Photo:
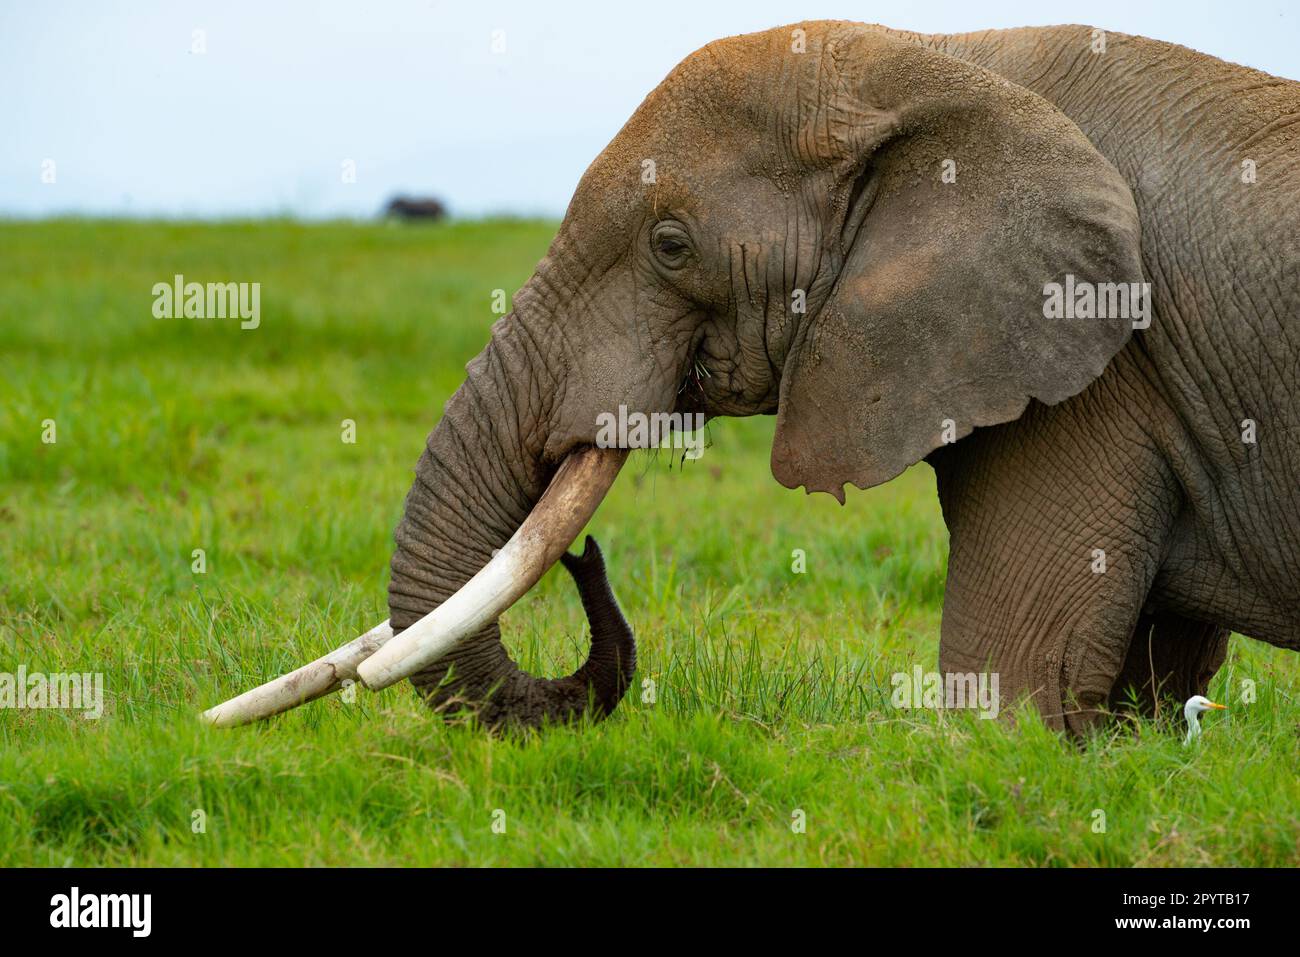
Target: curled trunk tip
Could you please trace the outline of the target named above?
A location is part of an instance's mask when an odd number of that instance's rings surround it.
[[[594,717],[601,718],[611,713],[626,693],[636,669],[636,649],[634,633],[623,615],[609,583],[601,550],[596,540],[588,534],[581,556],[566,552],[560,560],[575,581],[591,629],[591,648],[587,660],[574,675],[590,693]]]

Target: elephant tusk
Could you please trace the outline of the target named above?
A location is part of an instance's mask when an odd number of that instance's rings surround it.
[[[215,727],[233,727],[269,717],[330,693],[340,688],[346,680],[357,680],[357,666],[394,637],[389,621],[385,620],[362,635],[325,656],[286,675],[276,678],[202,713],[201,720]]]
[[[422,670],[491,623],[535,585],[578,536],[613,483],[628,454],[627,450],[587,447],[568,455],[527,518],[504,546],[462,588],[427,615],[412,624],[355,668],[364,685],[373,690],[383,689]]]
[[[322,658],[203,712],[200,719],[214,727],[232,727],[267,718],[338,690],[346,681],[360,679],[369,689],[382,689],[428,666],[464,639],[487,625],[527,592],[558,559],[581,531],[612,484],[626,458],[627,450],[587,448],[567,456],[527,519],[499,552],[452,597],[396,637],[387,620]]]

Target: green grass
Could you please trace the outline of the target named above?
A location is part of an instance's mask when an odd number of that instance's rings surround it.
[[[631,864],[1294,865],[1300,861],[1299,658],[1238,637],[1213,689],[1233,710],[1207,716],[1200,747],[1182,748],[1180,719],[1113,726],[1079,746],[1059,738],[1028,713],[1013,722],[890,707],[890,674],[935,665],[946,543],[929,469],[920,466],[883,488],[851,495],[848,506],[782,489],[769,475],[770,420],[719,421],[699,462],[637,453],[593,522],[642,652],[638,685],[607,723],[505,739],[429,716],[406,688],[315,703],[257,728],[218,732],[199,727],[195,712],[317,655],[382,620],[392,530],[423,440],[489,332],[492,289],[517,290],[549,242],[553,223],[495,222],[422,228],[271,222],[208,225],[68,221],[0,226],[0,672],[103,672],[107,711],[97,722],[60,710],[0,710],[0,864]],[[511,648],[531,671],[566,674],[586,651],[581,610],[566,575],[555,570],[502,623]],[[155,320],[150,287],[180,272],[190,279],[261,282],[261,328],[243,332],[235,321]],[[42,420],[56,420],[57,443],[41,444]],[[806,550],[807,573],[791,573],[792,549]],[[340,441],[341,420],[356,421],[356,444]],[[193,549],[206,550],[207,573],[191,572]],[[1241,702],[1242,680],[1257,683],[1257,701]],[[654,681],[655,702],[642,700],[643,679]]]

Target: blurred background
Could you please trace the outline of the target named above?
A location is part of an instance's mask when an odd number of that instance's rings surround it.
[[[1296,10],[1289,2],[1145,4],[1027,0],[907,2],[903,0],[748,0],[732,3],[658,2],[651,4],[344,0],[280,5],[261,0],[7,3],[0,17],[0,217],[96,215],[185,218],[287,216],[303,218],[372,217],[396,194],[439,197],[453,216],[513,215],[554,217],[562,214],[578,177],[644,97],[681,58],[712,39],[807,19],[839,17],[934,33],[1076,21],[1172,41],[1283,76],[1300,77]]]

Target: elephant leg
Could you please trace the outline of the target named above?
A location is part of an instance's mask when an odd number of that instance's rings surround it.
[[[940,670],[944,676],[983,672],[997,677],[1001,706],[1005,708],[1029,698],[1050,727],[1079,734],[1104,718],[1111,690],[1124,668],[1129,643],[1142,603],[1141,590],[1101,576],[1084,580],[1081,573],[1046,563],[1047,547],[1029,548],[1027,565],[1037,565],[1042,572],[1033,584],[1009,577],[982,587],[969,586],[967,574],[950,574],[946,585],[940,647]],[[1072,555],[1087,569],[1088,542],[1065,543],[1062,554]],[[1001,614],[990,614],[996,606],[1007,610]]]
[[[931,456],[951,541],[940,645],[940,671],[947,673],[996,672],[1003,708],[1029,697],[1050,726],[1078,734],[1104,717],[1113,686],[1123,672],[1146,598],[1158,571],[1180,501],[1178,486],[1141,424],[1113,408],[1120,387],[1102,382],[1099,395],[1091,391],[1057,407],[1032,405],[1020,421],[975,432],[970,437]]]
[[[1169,612],[1156,612],[1140,615],[1124,665],[1112,689],[1109,700],[1111,710],[1135,708],[1140,713],[1151,717],[1156,711],[1158,701],[1179,708],[1189,697],[1206,694],[1209,683],[1226,658],[1230,630],[1217,625],[1193,620]]]

